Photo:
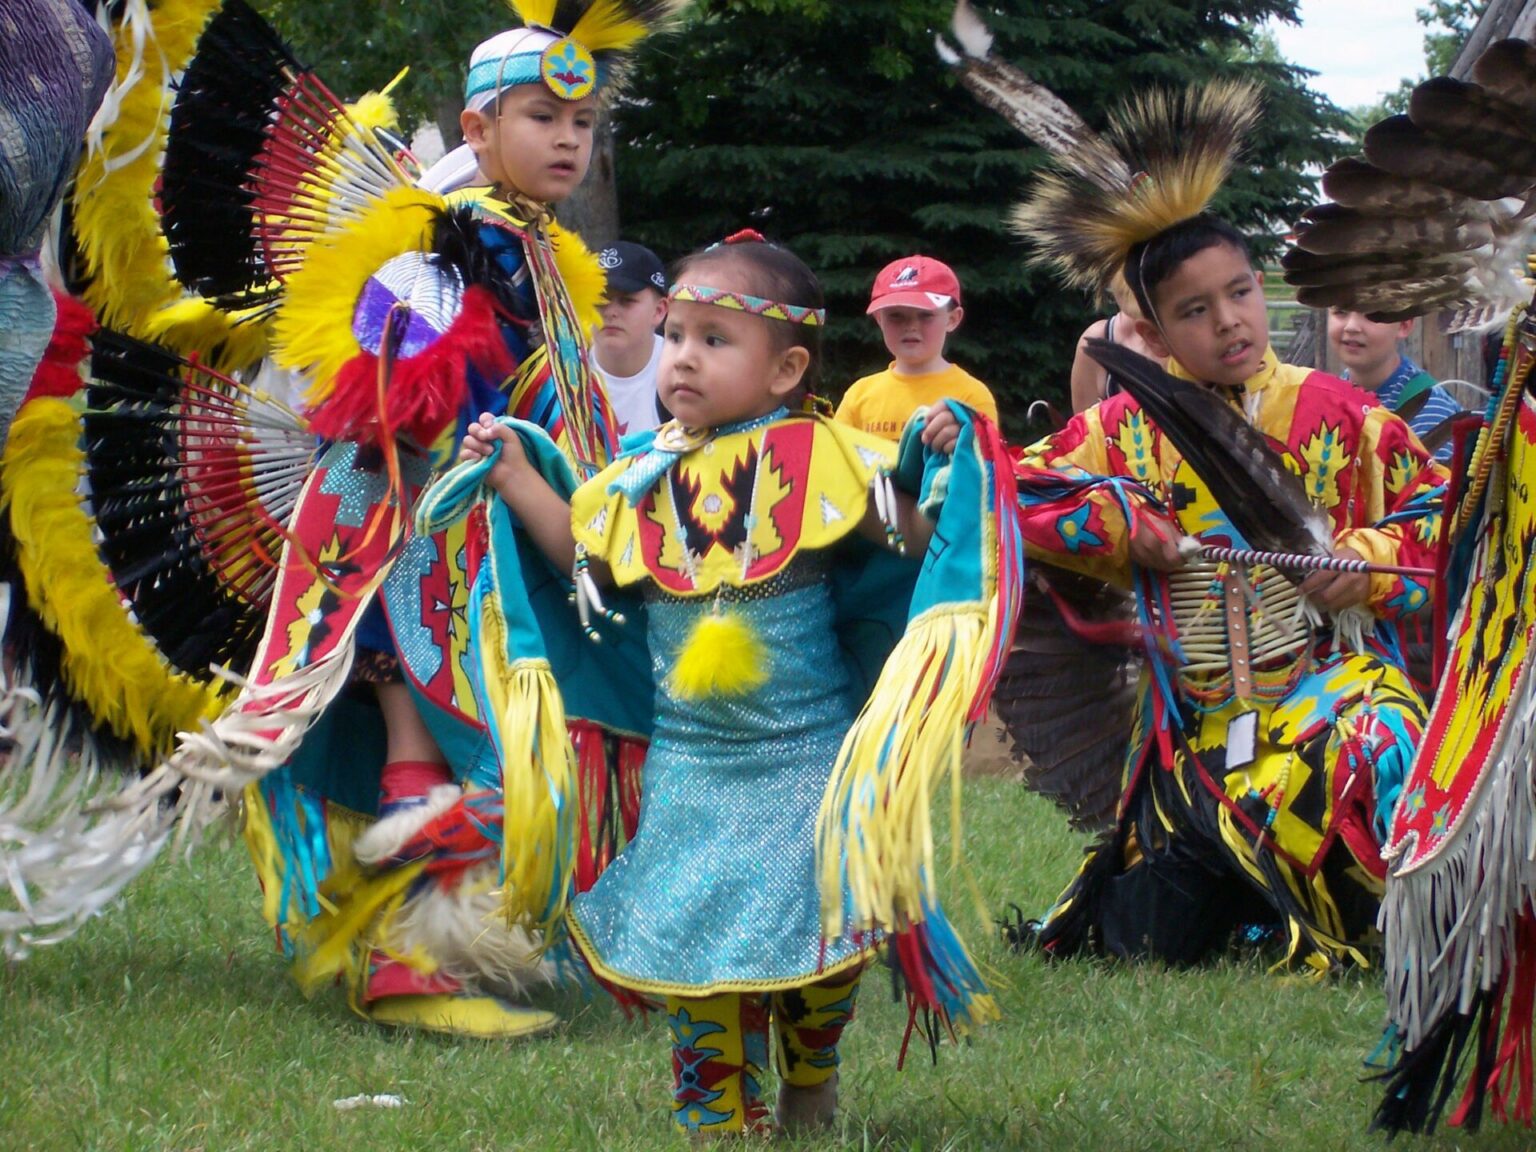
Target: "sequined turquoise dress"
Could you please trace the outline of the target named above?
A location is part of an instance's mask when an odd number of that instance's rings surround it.
[[[748,695],[681,702],[664,687],[667,675],[698,614],[714,610],[715,597],[652,597],[648,613],[649,641],[657,685],[655,729],[644,772],[644,790],[638,833],[592,889],[575,899],[570,917],[573,934],[589,962],[603,979],[643,991],[684,995],[783,988],[806,984],[859,961],[867,948],[852,938],[822,941],[814,864],[816,819],[833,763],[855,713],[835,625],[825,559],[810,553],[797,559],[775,579],[747,590],[725,588],[722,599],[756,631],[767,653],[767,681]]]

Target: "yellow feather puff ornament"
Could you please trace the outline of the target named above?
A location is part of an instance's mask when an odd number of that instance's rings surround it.
[[[768,679],[767,654],[760,639],[748,623],[737,613],[722,610],[718,602],[714,610],[697,620],[679,651],[666,685],[676,698],[698,701],[713,696],[742,696],[761,686]]]

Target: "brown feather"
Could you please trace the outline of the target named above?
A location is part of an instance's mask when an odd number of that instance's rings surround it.
[[[1516,117],[1526,123],[1531,123],[1536,116],[1536,47],[1524,40],[1506,39],[1493,44],[1480,55],[1472,69],[1473,79],[1514,110]]]
[[[1074,635],[1057,606],[1058,599],[1080,620],[1129,626],[1136,620],[1131,594],[1085,577],[1042,565],[1032,569],[1032,586],[1024,598],[1014,645],[992,696],[995,711],[1008,733],[1015,759],[1023,761],[1023,781],[1028,788],[1053,800],[1066,811],[1074,828],[1098,832],[1112,825],[1120,796],[1125,757],[1129,744],[1140,661],[1134,648],[1091,643]]]
[[[1452,143],[1440,140],[1416,125],[1405,115],[1397,115],[1378,122],[1367,131],[1364,141],[1365,157],[1375,166],[1386,171],[1440,185],[1476,199],[1491,200],[1520,195],[1532,183],[1528,177],[1508,172],[1496,160],[1467,153]]]
[[[1418,85],[1411,94],[1408,113],[1413,124],[1461,153],[1481,159],[1513,176],[1524,176],[1527,183],[1536,178],[1536,140],[1519,121],[1509,118],[1515,114],[1510,106],[1478,85],[1465,84],[1448,77],[1438,77]]]
[[[1461,275],[1473,267],[1474,259],[1468,253],[1453,253],[1412,262],[1377,253],[1347,253],[1324,256],[1294,247],[1280,259],[1286,282],[1296,287],[1320,287],[1330,285],[1366,285],[1387,280],[1400,280],[1415,276]]]
[[[1368,285],[1354,284],[1336,284],[1298,289],[1296,296],[1298,302],[1308,307],[1342,307],[1372,315],[1390,315],[1400,318],[1408,318],[1422,314],[1440,305],[1464,301],[1470,297],[1463,274],[1453,274],[1376,282]]]
[[[1360,252],[1430,258],[1449,252],[1463,251],[1491,244],[1495,237],[1494,229],[1486,219],[1472,220],[1443,219],[1438,216],[1366,216],[1342,210],[1345,214],[1332,215],[1297,226],[1296,243],[1310,252],[1327,255]]]
[[[1342,205],[1360,210],[1395,215],[1409,215],[1447,210],[1457,211],[1467,204],[1479,203],[1439,185],[1383,171],[1360,157],[1349,157],[1336,162],[1327,169],[1322,178],[1322,191],[1332,200]]]

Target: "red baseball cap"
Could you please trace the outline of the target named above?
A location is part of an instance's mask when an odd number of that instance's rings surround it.
[[[949,266],[933,258],[917,255],[895,260],[881,270],[874,281],[867,315],[887,307],[909,307],[932,311],[961,303],[961,293],[958,278]]]

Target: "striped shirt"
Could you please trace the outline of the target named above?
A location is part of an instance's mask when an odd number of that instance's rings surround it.
[[[1422,405],[1408,421],[1415,434],[1422,438],[1448,418],[1465,411],[1444,387],[1437,383],[1432,385]],[[1376,390],[1377,399],[1385,406],[1395,412],[1401,407],[1405,388],[1422,371],[1416,363],[1405,356],[1400,358],[1397,368]],[[1436,459],[1443,463],[1449,463],[1453,444],[1448,441],[1435,452]]]

